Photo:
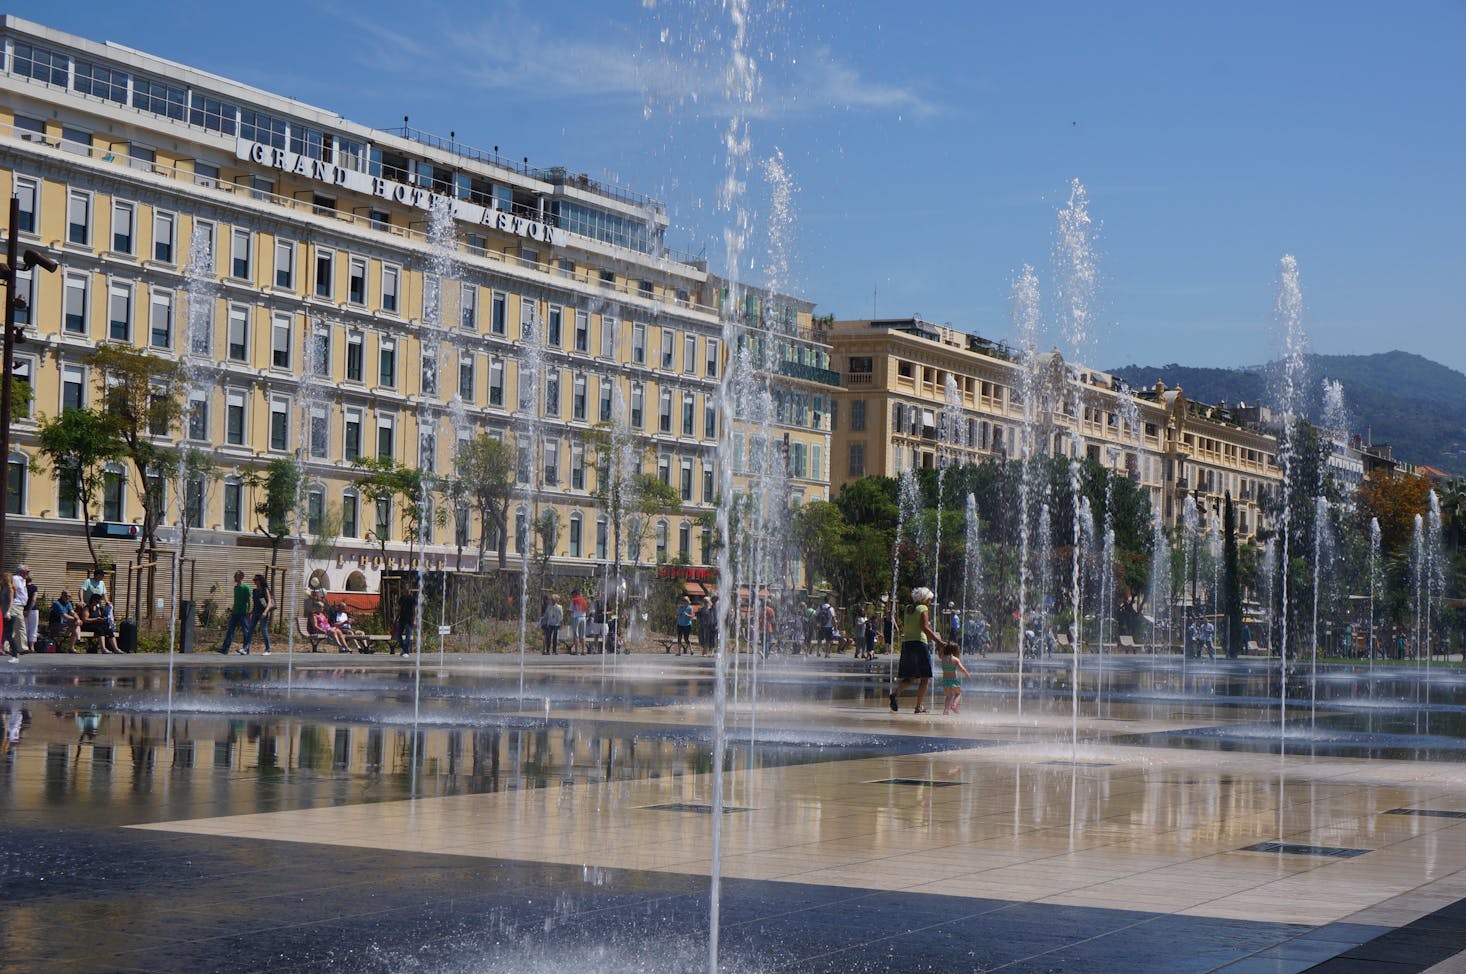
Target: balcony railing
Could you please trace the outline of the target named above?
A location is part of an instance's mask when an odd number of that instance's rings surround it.
[[[852,372],[845,375],[845,381],[846,385],[854,386],[859,385],[871,385],[873,382],[873,373],[856,373]]]
[[[837,387],[841,386],[840,373],[832,370],[791,361],[784,361],[779,364],[778,372],[789,377]]]

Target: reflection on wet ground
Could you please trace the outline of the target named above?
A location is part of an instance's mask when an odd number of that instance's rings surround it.
[[[172,674],[158,661],[26,660],[0,675],[0,953],[19,969],[178,970],[534,969],[588,951],[590,970],[682,970],[677,949],[651,963],[636,947],[672,917],[689,945],[705,922],[706,814],[712,748],[710,660],[540,661],[529,668],[522,697],[514,660],[449,657],[444,666],[372,658],[344,664],[297,658],[258,663],[182,658]],[[1074,969],[1211,970],[1258,960],[1300,971],[1465,895],[1466,844],[1452,812],[1466,812],[1466,780],[1455,768],[1466,747],[1466,676],[1451,668],[1337,667],[1283,671],[1276,661],[1184,661],[1141,656],[1083,660],[1075,713],[1072,662],[973,660],[961,716],[890,714],[886,666],[843,660],[779,660],[754,672],[743,659],[731,694],[727,792],[742,824],[726,829],[731,970],[1049,969],[1055,956]],[[1359,847],[1352,898],[1310,891],[1326,872],[1314,858],[1244,851],[1269,839],[1287,851]],[[1192,952],[1148,961],[1117,932],[1140,923]],[[925,938],[920,917],[940,908],[985,931],[981,950],[954,929]],[[349,901],[318,901],[309,891],[335,883],[354,890]],[[1420,866],[1410,844],[1428,834],[1440,860]],[[149,907],[143,924],[110,921],[141,899]],[[853,931],[844,920],[879,905],[881,920]],[[1400,806],[1440,812],[1382,820],[1371,816]],[[260,942],[244,950],[235,925],[255,931]],[[198,902],[230,903],[225,922]],[[88,870],[114,877],[101,887],[83,882]],[[451,901],[448,926],[427,916]],[[439,876],[430,893],[418,888],[417,875]],[[1253,907],[1274,896],[1289,908]],[[267,905],[281,895],[296,911]]]

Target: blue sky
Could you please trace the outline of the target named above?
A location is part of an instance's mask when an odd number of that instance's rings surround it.
[[[1055,216],[1074,177],[1085,183],[1099,231],[1100,286],[1091,364],[1254,365],[1278,352],[1271,311],[1280,256],[1298,256],[1313,349],[1330,354],[1408,349],[1466,372],[1466,106],[1466,3],[1016,3],[748,0],[760,90],[747,127],[754,164],[780,152],[796,188],[787,250],[789,287],[838,317],[914,315],[997,338],[1009,337],[1008,292],[1018,267],[1032,262],[1049,297]],[[10,12],[95,39],[109,39],[321,105],[365,125],[413,125],[476,145],[618,181],[669,202],[674,247],[719,255],[729,214],[717,206],[728,104],[722,85],[730,32],[722,0],[551,0],[544,2],[264,0],[246,5],[12,0]],[[769,194],[755,164],[747,198],[756,230],[743,278],[763,282],[768,272]]]

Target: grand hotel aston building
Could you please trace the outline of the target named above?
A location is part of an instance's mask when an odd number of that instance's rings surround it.
[[[382,566],[405,563],[411,549],[403,512],[366,503],[357,488],[356,458],[383,457],[444,475],[452,470],[456,439],[481,430],[525,450],[525,418],[536,417],[534,461],[520,463],[523,520],[532,496],[561,515],[552,559],[563,573],[588,573],[612,556],[606,514],[598,508],[588,444],[622,403],[644,467],[674,488],[680,503],[655,516],[633,561],[710,561],[699,517],[715,503],[720,425],[714,397],[729,356],[721,328],[733,299],[752,339],[775,353],[776,436],[789,462],[792,501],[827,498],[831,406],[838,381],[808,302],[730,287],[698,261],[668,251],[663,204],[572,170],[545,168],[404,127],[387,131],[356,125],[335,114],[111,43],[97,43],[9,16],[0,21],[0,193],[20,198],[20,242],[56,259],[60,272],[19,274],[27,341],[18,347],[16,374],[32,386],[33,399],[15,415],[8,471],[9,551],[30,559],[49,594],[78,580],[87,560],[77,507],[38,461],[37,421],[72,406],[99,406],[101,391],[85,360],[103,342],[207,366],[208,383],[192,387],[186,420],[158,439],[210,452],[216,473],[179,497],[170,483],[163,541],[184,507],[202,584],[268,563],[253,513],[260,496],[249,477],[276,457],[301,457],[307,540],[328,521],[336,536],[332,555],[310,562],[314,580],[334,590],[374,589]],[[96,513],[103,534],[127,536],[143,514],[129,467],[111,466]],[[428,239],[432,213],[451,207],[451,272]],[[442,564],[457,548],[452,524],[429,527],[428,564]],[[538,341],[543,363],[533,384],[521,375],[525,344]],[[120,565],[135,556],[135,541],[100,541]],[[517,563],[524,527],[499,540]]]

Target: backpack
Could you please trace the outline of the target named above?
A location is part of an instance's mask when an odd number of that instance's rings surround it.
[[[828,606],[822,605],[819,610],[816,617],[816,624],[822,627],[829,627],[833,625],[833,609]]]

